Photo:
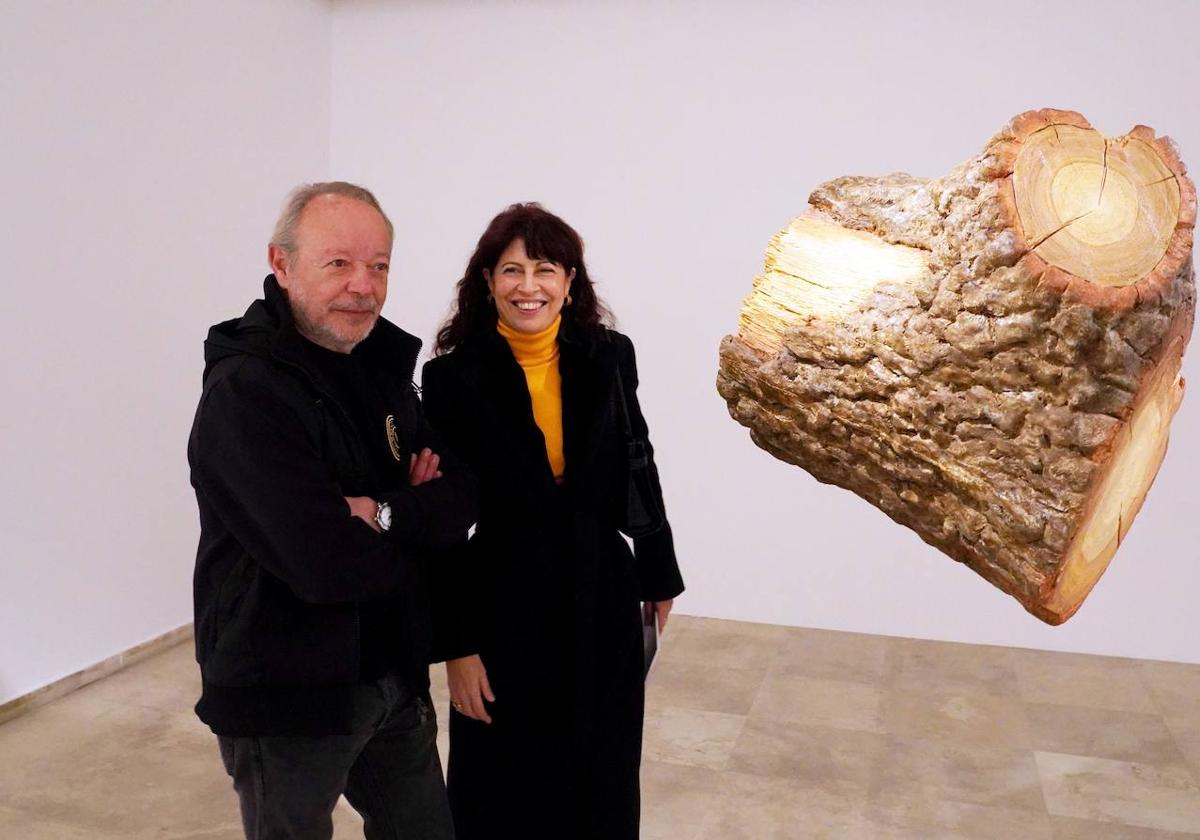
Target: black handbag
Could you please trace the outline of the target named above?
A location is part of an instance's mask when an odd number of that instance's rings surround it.
[[[630,538],[644,537],[661,530],[666,520],[652,477],[653,464],[648,453],[646,441],[633,433],[620,370],[618,365],[615,382],[619,403],[628,463],[628,475],[624,521],[618,528]]]

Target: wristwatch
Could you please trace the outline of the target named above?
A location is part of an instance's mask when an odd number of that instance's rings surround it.
[[[375,515],[375,520],[381,531],[385,532],[389,531],[392,523],[392,512],[389,504],[385,502],[377,502],[377,507]]]

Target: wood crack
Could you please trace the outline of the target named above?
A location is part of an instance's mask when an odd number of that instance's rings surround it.
[[[1172,174],[1151,182],[1141,185],[1145,187],[1154,186],[1163,183],[1169,180],[1173,180],[1178,181],[1178,177],[1173,172]]]
[[[1035,250],[1049,239],[1068,227],[1072,224],[1089,215],[1094,211],[1094,209],[1085,212],[1073,218],[1068,220],[1058,227],[1040,238],[1028,249],[1031,251]]]
[[[1108,172],[1107,158],[1110,144],[1106,138],[1103,154],[1102,163],[1103,170],[1100,189],[1096,204],[1097,210],[1102,204],[1103,198]]]

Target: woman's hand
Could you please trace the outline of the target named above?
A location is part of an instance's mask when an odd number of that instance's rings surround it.
[[[415,487],[442,476],[439,467],[440,457],[429,448],[425,448],[419,453],[413,453],[410,457],[410,486]]]
[[[667,624],[668,618],[673,606],[673,599],[669,599],[664,601],[653,602],[658,628],[660,633],[664,631]]]
[[[483,702],[495,702],[495,697],[491,689],[483,663],[478,654],[446,661],[447,678],[452,707],[460,714],[490,724],[492,720]]]

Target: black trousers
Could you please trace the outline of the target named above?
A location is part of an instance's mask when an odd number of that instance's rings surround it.
[[[427,694],[411,694],[393,675],[363,689],[352,735],[239,737],[218,736],[221,755],[239,797],[244,830],[248,840],[329,840],[332,836],[332,811],[342,793],[363,817],[366,840],[453,840],[454,832],[436,745],[437,722]]]

